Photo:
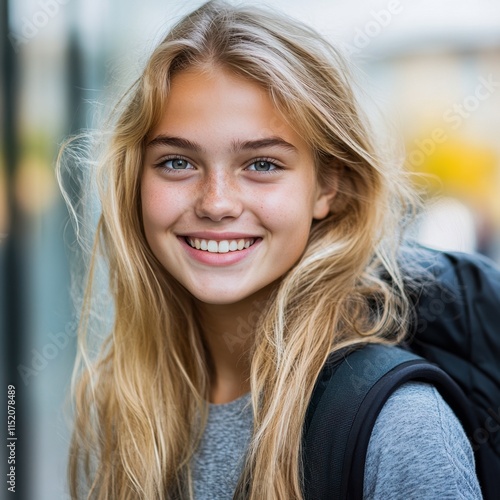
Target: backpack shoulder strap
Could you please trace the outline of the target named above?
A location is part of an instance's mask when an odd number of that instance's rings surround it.
[[[304,425],[304,495],[307,500],[340,499],[361,500],[363,495],[364,464],[370,436],[378,414],[389,397],[398,387],[410,380],[433,383],[455,412],[466,429],[473,430],[474,422],[463,393],[454,381],[441,369],[412,353],[397,347],[374,344],[368,344],[349,354],[334,367],[325,366],[329,379],[320,378],[313,394]]]

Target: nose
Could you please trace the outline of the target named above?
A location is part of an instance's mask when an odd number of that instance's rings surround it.
[[[219,221],[226,217],[237,217],[241,214],[242,208],[242,204],[239,187],[236,180],[231,172],[223,171],[222,170],[209,172],[202,180],[196,202],[195,211],[198,217],[203,218],[209,218],[214,221]]]

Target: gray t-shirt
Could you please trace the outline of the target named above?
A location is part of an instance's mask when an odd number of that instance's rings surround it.
[[[365,465],[364,500],[424,500],[432,499],[469,500],[482,498],[475,470],[473,452],[460,423],[434,387],[423,383],[409,382],[394,392],[384,406],[376,421],[369,443]],[[231,500],[243,465],[243,460],[251,435],[253,419],[249,393],[229,403],[219,405],[211,404],[207,425],[201,444],[192,462],[194,495],[196,500]]]

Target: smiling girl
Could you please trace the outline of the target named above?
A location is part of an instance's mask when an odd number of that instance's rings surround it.
[[[329,354],[344,347],[364,343],[400,343],[407,334],[409,308],[396,258],[401,223],[412,199],[401,171],[382,156],[355,101],[347,68],[341,56],[313,30],[286,17],[255,8],[208,2],[176,25],[154,51],[118,113],[111,141],[98,170],[101,210],[82,316],[76,392],[76,420],[70,456],[70,486],[72,498],[124,499],[191,498],[303,499],[301,450],[302,427],[315,382]],[[427,384],[409,383],[397,390],[380,413],[370,441],[365,471],[365,498],[446,498],[480,498],[471,448],[459,423],[437,392]],[[90,320],[96,287],[91,276],[100,256],[105,256],[114,304],[114,325],[97,359],[92,360],[84,345],[94,333]],[[380,277],[388,273],[392,284]]]

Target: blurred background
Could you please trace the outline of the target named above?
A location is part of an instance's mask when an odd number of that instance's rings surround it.
[[[16,384],[17,498],[49,500],[68,498],[65,477],[69,429],[63,408],[75,354],[75,314],[70,299],[70,266],[75,264],[74,237],[54,173],[54,162],[62,140],[80,130],[96,127],[105,105],[120,95],[135,78],[155,43],[172,23],[203,2],[166,0],[0,0],[0,65],[0,267],[3,285],[0,291],[0,355],[2,388]],[[310,23],[349,54],[360,74],[366,107],[378,107],[394,125],[395,136],[406,148],[406,167],[412,171],[432,174],[419,182],[430,204],[411,231],[420,241],[438,248],[480,252],[500,262],[500,2],[494,0],[278,0],[263,3]],[[6,472],[6,453],[0,457],[1,470]],[[77,197],[79,187],[76,183],[71,192]]]

